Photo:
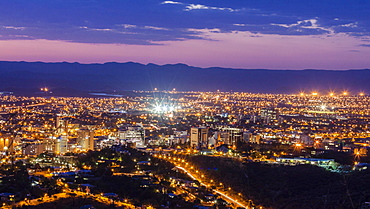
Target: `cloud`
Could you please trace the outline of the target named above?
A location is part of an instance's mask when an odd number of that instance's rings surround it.
[[[31,37],[26,35],[14,35],[14,37],[19,38],[25,38],[29,39],[33,37]]]
[[[104,28],[106,29],[93,28],[89,30],[98,31],[108,32],[112,32],[115,30],[111,29],[108,29]]]
[[[172,1],[164,1],[160,3],[163,4],[182,4],[184,3]]]
[[[306,29],[319,30],[327,32],[331,34],[335,32],[332,28],[328,27],[328,28],[320,26],[317,19],[309,19],[307,20],[302,20],[292,24],[281,24],[271,23],[270,25],[283,27],[286,28],[295,30],[299,32],[300,32],[304,31],[301,29]]]
[[[199,30],[217,28],[219,33],[240,32],[250,32],[256,35],[270,34],[283,35],[328,35],[339,33],[358,37],[370,37],[370,23],[368,13],[370,3],[360,4],[348,3],[344,0],[337,4],[330,4],[325,1],[313,3],[309,1],[297,1],[281,0],[282,4],[268,4],[274,0],[269,0],[265,3],[253,0],[236,1],[192,0],[185,1],[181,0],[167,1],[161,0],[157,1],[149,0],[134,1],[130,0],[121,0],[114,4],[103,0],[84,0],[74,1],[73,6],[65,1],[49,1],[42,3],[38,1],[17,0],[20,4],[11,4],[6,1],[0,1],[0,7],[4,12],[0,12],[0,32],[2,40],[29,37],[37,39],[58,40],[64,40],[72,42],[95,43],[148,44],[163,41],[186,40],[195,38],[209,40],[202,32],[187,30],[192,29]],[[168,7],[163,5],[178,5]],[[328,8],[324,12],[321,8]],[[30,8],[26,10],[22,8]]]
[[[365,47],[370,47],[370,44],[361,44],[358,46]]]
[[[122,26],[127,29],[128,28],[136,28],[137,26],[136,25],[126,24],[122,24],[118,26]]]
[[[89,31],[94,31],[109,32],[115,32],[115,31],[114,29],[102,28],[90,28],[86,26],[81,26],[78,28],[82,29],[91,30]]]
[[[347,27],[352,28],[356,28],[358,23],[357,22],[355,23],[350,23],[341,25],[341,27]]]
[[[161,27],[149,26],[144,26],[145,29],[159,30],[169,30],[169,29]]]
[[[212,29],[210,29],[207,31],[214,33],[219,33],[222,31],[220,29],[216,28]]]
[[[213,10],[230,11],[230,12],[239,11],[231,8],[221,7],[217,7],[207,6],[199,4],[191,4],[187,6],[186,5],[185,11],[198,10]]]
[[[22,30],[26,29],[26,27],[22,27],[8,26],[3,26],[4,29],[11,29],[18,30]]]

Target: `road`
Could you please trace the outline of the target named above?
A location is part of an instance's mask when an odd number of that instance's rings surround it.
[[[69,189],[64,189],[68,191],[66,191],[61,193],[55,194],[50,197],[45,196],[40,198],[29,200],[20,201],[14,205],[15,207],[26,206],[34,206],[42,204],[56,201],[62,198],[67,198],[74,197],[70,194],[75,194],[75,197],[81,197],[85,198],[88,197],[93,199],[101,203],[109,205],[113,203],[115,204],[115,206],[128,208],[132,208],[132,209],[136,208],[135,206],[129,203],[111,199],[111,198],[101,196],[101,195],[94,194],[90,194],[83,192],[78,191]]]
[[[233,197],[222,190],[216,189],[211,188],[209,184],[204,183],[205,181],[203,177],[203,179],[198,177],[199,175],[198,170],[193,173],[190,171],[195,169],[193,167],[187,168],[185,167],[189,167],[187,162],[186,162],[182,159],[174,157],[166,157],[159,155],[154,155],[152,156],[157,157],[170,162],[174,164],[176,168],[180,170],[186,174],[191,178],[198,181],[202,186],[204,186],[214,193],[219,195],[220,196],[225,200],[230,203],[238,207],[246,208],[250,208],[249,206],[242,202],[249,202],[247,201],[242,201],[236,199],[242,199],[239,197],[237,198]],[[198,173],[198,174],[194,174],[196,173]]]

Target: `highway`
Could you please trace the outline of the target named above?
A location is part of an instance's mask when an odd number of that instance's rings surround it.
[[[189,165],[182,159],[181,162],[179,158],[177,158],[177,162],[175,157],[172,157],[174,158],[168,157],[163,157],[162,159],[161,155],[154,155],[161,159],[166,160],[174,164],[175,164],[176,168],[180,170],[186,174],[191,178],[194,180],[196,180],[203,186],[204,186],[214,193],[220,195],[223,199],[237,207],[248,208],[252,208],[250,207],[244,203],[242,203],[246,201],[239,201],[235,198],[230,195],[226,194],[225,192],[218,189],[214,189],[209,186],[211,185],[206,184],[202,179],[198,177],[189,170],[193,169],[193,167],[191,167],[191,169],[184,168],[187,166],[182,166],[178,164],[181,163],[185,165]],[[238,200],[240,198],[239,196]]]

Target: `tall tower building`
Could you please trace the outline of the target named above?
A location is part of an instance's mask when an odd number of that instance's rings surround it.
[[[194,149],[208,148],[208,133],[209,129],[207,128],[191,128],[190,143],[190,147]]]
[[[0,136],[0,151],[8,151],[12,152],[13,150],[13,137],[9,135],[4,135],[6,136]]]
[[[227,127],[224,127],[220,128],[220,142],[224,144],[227,144],[231,146],[236,146],[238,141],[241,141],[242,139],[242,131],[244,130],[237,128]]]
[[[49,152],[53,152],[53,153],[55,152],[55,148],[56,140],[58,140],[54,137],[49,137],[51,138],[44,138],[43,142],[44,146],[44,151]]]
[[[79,129],[77,133],[77,141],[78,145],[80,145],[82,150],[86,150],[84,151],[90,150],[94,150],[94,131],[92,131],[88,129]]]
[[[56,129],[56,133],[60,135],[60,134],[64,134],[68,132],[68,120],[62,118],[58,116],[56,119],[56,125],[55,123]]]
[[[64,153],[68,152],[68,146],[67,148],[68,142],[68,137],[65,135],[64,135],[60,136],[60,137],[56,139],[55,148],[55,153],[58,154],[66,154]]]

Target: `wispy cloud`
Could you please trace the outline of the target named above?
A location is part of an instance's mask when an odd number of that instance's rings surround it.
[[[325,31],[332,34],[335,31],[330,27],[323,27],[318,24],[318,20],[316,19],[307,19],[309,20],[305,20],[297,21],[297,23],[289,24],[281,24],[271,23],[270,25],[283,27],[286,28],[293,29],[299,32],[303,30],[300,29],[309,29],[320,30]]]
[[[186,5],[185,11],[198,10],[214,10],[229,11],[231,12],[238,11],[240,10],[224,7],[217,7],[209,6],[198,4],[191,4],[187,6]]]
[[[350,23],[341,25],[341,27],[355,28],[359,26],[356,25],[359,23],[355,22],[357,23]]]
[[[83,29],[84,29],[92,31],[97,31],[110,32],[114,32],[114,29],[102,28],[92,28],[85,26],[81,26],[78,28]]]
[[[149,26],[144,26],[143,28],[147,29],[158,30],[169,30],[169,29],[161,27]]]
[[[163,4],[182,4],[184,3],[172,1],[164,1],[160,3]]]
[[[32,38],[33,38],[33,37],[25,35],[13,35],[13,37],[20,38],[29,38],[27,39]]]
[[[3,26],[4,29],[8,29],[21,30],[25,30],[26,28],[27,27],[23,27],[9,26]]]
[[[0,12],[1,23],[0,28],[1,40],[12,39],[17,35],[19,40],[22,35],[32,37],[36,39],[59,40],[65,40],[73,42],[146,44],[155,41],[189,40],[195,37],[199,39],[209,39],[203,33],[187,30],[191,28],[198,29],[210,29],[215,28],[219,29],[218,33],[241,32],[250,32],[254,34],[296,35],[300,36],[311,35],[323,35],[342,34],[359,37],[370,37],[370,23],[368,13],[370,2],[360,6],[354,3],[341,3],[329,6],[328,11],[314,10],[307,10],[308,6],[314,6],[318,8],[325,8],[328,4],[325,0],[312,5],[308,2],[294,1],[285,2],[286,6],[273,4],[274,0],[267,0],[270,4],[262,4],[258,1],[252,0],[237,1],[191,0],[162,0],[158,1],[148,0],[135,1],[129,0],[123,0],[116,4],[109,3],[104,0],[78,1],[72,6],[63,1],[48,1],[42,4],[40,1],[18,0],[21,4],[8,4],[0,0],[0,8],[11,12]],[[19,5],[33,9],[24,10]],[[355,12],[347,12],[355,8]],[[87,1],[90,5],[87,8]],[[46,10],[46,8],[56,8]]]
[[[123,31],[117,30],[119,29],[107,28],[91,28],[86,26],[82,26],[78,28],[83,29],[84,29],[88,31],[92,31],[105,32],[109,32],[123,34],[136,34],[135,32]]]
[[[118,26],[122,26],[127,29],[130,28],[136,28],[137,26],[136,25],[126,24],[122,24]]]
[[[109,32],[113,32],[114,30],[115,29],[110,29],[106,28],[102,29],[98,28],[93,28],[90,30],[94,31],[98,31]]]

